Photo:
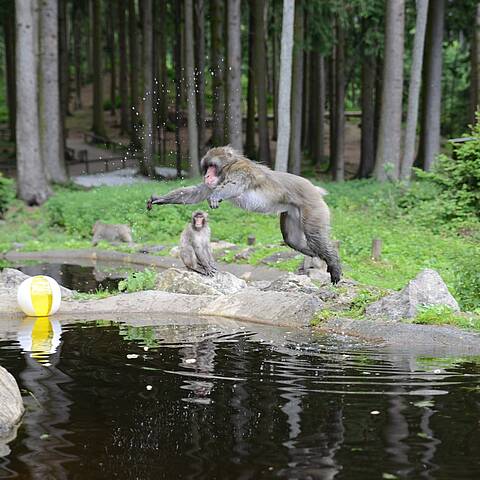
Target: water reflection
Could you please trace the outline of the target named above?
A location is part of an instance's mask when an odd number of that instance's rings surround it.
[[[260,478],[305,479],[440,478],[471,479],[480,476],[479,386],[480,368],[476,362],[416,358],[407,353],[391,353],[339,343],[327,338],[316,344],[301,344],[290,334],[259,332],[208,325],[134,327],[104,322],[66,326],[55,338],[55,325],[23,325],[17,342],[0,341],[0,361],[14,374],[25,391],[26,417],[17,439],[10,444],[12,454],[0,461],[0,478],[115,478],[126,479],[189,478],[255,479]]]

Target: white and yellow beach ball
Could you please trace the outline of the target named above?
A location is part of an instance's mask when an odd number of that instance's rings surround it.
[[[44,317],[55,314],[60,307],[61,299],[61,292],[59,284],[52,278],[48,276],[38,275],[27,279],[22,282],[18,289],[17,296],[18,305],[27,316],[36,317]]]

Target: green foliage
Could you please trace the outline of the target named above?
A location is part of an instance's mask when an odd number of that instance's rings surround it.
[[[5,178],[0,172],[0,218],[2,218],[5,212],[15,197],[14,183],[11,179]]]
[[[124,291],[129,293],[141,291],[146,290],[150,290],[154,289],[156,280],[157,274],[154,270],[148,269],[143,270],[145,271],[136,272],[129,274],[125,280],[121,280],[118,285],[118,289],[122,292]]]
[[[118,293],[119,292],[117,292],[113,290],[99,288],[94,293],[75,292],[74,297],[74,299],[79,300],[84,300],[101,299],[109,297]]]
[[[472,315],[460,314],[451,309],[450,307],[442,305],[437,305],[435,306],[421,307],[412,322],[417,324],[436,325],[440,324],[457,326],[463,328],[468,328],[478,330],[480,330],[480,317],[477,315]]]

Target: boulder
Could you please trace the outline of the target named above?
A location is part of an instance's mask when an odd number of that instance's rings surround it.
[[[246,282],[227,272],[217,272],[214,276],[210,277],[202,275],[193,271],[170,268],[159,274],[157,278],[156,289],[168,292],[195,295],[224,295],[234,293],[246,287]]]
[[[223,241],[211,241],[210,246],[215,256],[221,255],[225,254],[227,251],[239,248],[234,244],[229,242]],[[179,258],[179,248],[180,247],[176,246],[170,249],[169,255],[176,258]]]
[[[7,370],[0,366],[0,457],[8,455],[9,451],[7,442],[11,441],[16,436],[16,427],[22,417],[24,410],[21,394],[15,379]]]
[[[6,268],[1,271],[0,277],[0,289],[5,290],[10,293],[15,293],[19,285],[25,280],[30,277],[19,270],[11,268]],[[63,298],[71,298],[75,292],[62,286],[60,286],[61,293]]]
[[[200,315],[219,316],[249,322],[285,326],[308,326],[316,312],[321,309],[323,304],[316,296],[299,293],[267,291],[263,291],[253,288],[246,288],[234,294],[218,297],[199,311]]]
[[[366,316],[371,318],[387,320],[395,322],[399,322],[403,319],[410,319],[416,316],[419,307],[426,306],[444,305],[449,307],[456,311],[460,310],[458,303],[450,293],[446,285],[439,274],[435,270],[429,269],[425,269],[414,279],[409,282],[403,290],[391,294],[384,297],[378,301],[373,303],[366,308]]]
[[[289,273],[270,283],[264,290],[269,291],[288,292],[292,292],[310,294],[314,294],[318,293],[319,289],[312,281],[308,276],[302,275],[298,275],[291,273]]]

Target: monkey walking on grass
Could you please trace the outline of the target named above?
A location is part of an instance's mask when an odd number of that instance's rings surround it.
[[[210,244],[211,231],[208,225],[208,213],[201,211],[197,211],[192,214],[191,222],[186,226],[181,235],[179,251],[181,260],[187,268],[204,275],[211,276],[217,271]]]
[[[319,257],[325,261],[333,284],[338,283],[341,277],[341,265],[337,251],[329,238],[330,224],[330,215],[328,207],[324,201],[322,191],[306,179],[292,174],[274,171],[263,165],[251,161],[229,146],[210,149],[202,159],[201,166],[205,182],[196,186],[180,188],[161,196],[152,196],[147,203],[147,208],[151,209],[152,205],[175,204],[195,204],[208,199],[210,208],[218,208],[222,200],[228,200],[240,207],[249,211],[280,214],[280,227],[285,243],[294,249],[310,257]]]

